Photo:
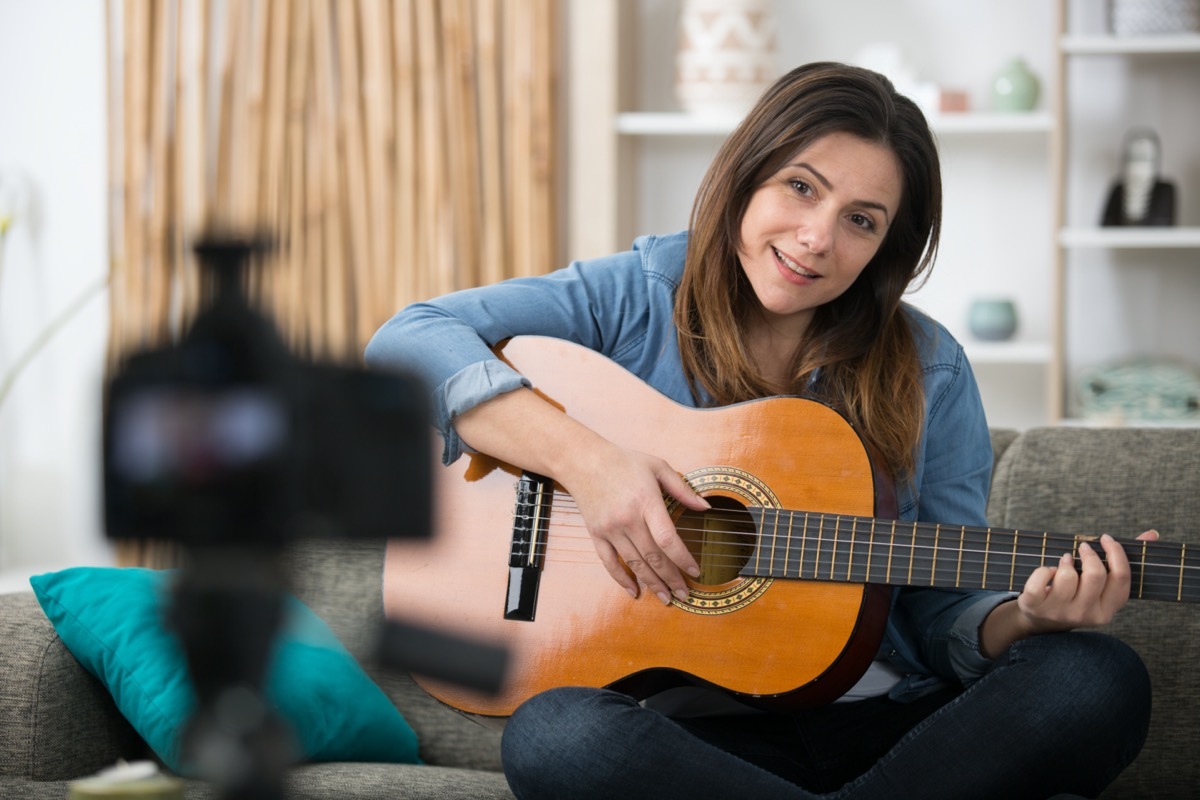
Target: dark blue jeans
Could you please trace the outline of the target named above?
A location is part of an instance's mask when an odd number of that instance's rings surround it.
[[[520,800],[608,798],[809,798],[1036,799],[1066,793],[1094,797],[1134,759],[1146,738],[1150,707],[1150,682],[1142,662],[1128,646],[1108,636],[1086,631],[1034,637],[1014,644],[985,675],[966,689],[945,690],[907,704],[882,698],[832,705],[806,712],[678,721],[643,708],[626,695],[602,689],[566,688],[545,692],[523,703],[510,720],[503,736],[503,764],[510,786]]]

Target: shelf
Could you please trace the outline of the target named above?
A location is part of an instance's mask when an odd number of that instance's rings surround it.
[[[928,117],[930,125],[936,134],[996,134],[1019,133],[1048,133],[1054,128],[1053,116],[1048,112],[974,112],[935,114]]]
[[[1068,248],[1158,249],[1176,248],[1177,249],[1200,248],[1200,227],[1119,227],[1105,228],[1069,228],[1061,230],[1058,235],[1058,241],[1061,246]]]
[[[1052,354],[1051,345],[1047,342],[996,342],[964,341],[963,346],[969,362],[973,365],[1046,365],[1050,362]]]
[[[1065,54],[1076,55],[1149,55],[1200,54],[1200,34],[1181,33],[1137,36],[1093,35],[1072,34],[1063,36],[1060,41],[1061,49]]]
[[[729,134],[742,119],[737,115],[702,115],[679,112],[627,112],[616,115],[616,129],[619,134],[639,136],[723,136]],[[1053,128],[1053,116],[1047,112],[1003,113],[983,112],[965,112],[929,115],[930,127],[937,133],[945,135],[977,134],[1048,133]]]
[[[704,115],[679,112],[627,112],[616,115],[616,129],[618,133],[630,135],[669,135],[724,136],[731,132],[741,120],[741,116],[731,115]]]

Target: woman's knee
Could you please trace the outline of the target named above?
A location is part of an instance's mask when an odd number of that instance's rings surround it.
[[[566,687],[545,691],[531,698],[518,707],[506,725],[501,744],[503,769],[515,791],[529,780],[543,786],[554,783],[555,776],[547,773],[548,764],[564,765],[565,771],[588,771],[591,758],[610,749],[603,740],[611,731],[615,734],[620,727],[613,719],[623,711],[636,706],[636,702],[626,696],[606,690],[578,687]]]
[[[1111,636],[1094,632],[1075,631],[1070,633],[1035,637],[1023,643],[1026,656],[1038,653],[1040,683],[1061,700],[1062,715],[1081,728],[1111,729],[1116,726],[1130,733],[1139,748],[1148,726],[1151,700],[1151,685],[1146,667],[1136,652],[1129,645]]]

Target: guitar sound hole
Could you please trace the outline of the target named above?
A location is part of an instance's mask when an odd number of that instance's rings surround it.
[[[676,522],[677,531],[699,565],[702,574],[694,582],[704,585],[720,585],[738,579],[738,574],[753,553],[756,530],[752,518],[743,505],[732,499],[720,496],[707,496],[712,510],[701,512],[685,509]]]

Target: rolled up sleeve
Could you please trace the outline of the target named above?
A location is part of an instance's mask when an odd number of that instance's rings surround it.
[[[452,422],[457,415],[499,395],[523,387],[530,387],[530,382],[504,362],[497,360],[489,360],[470,364],[449,378],[436,388],[433,397],[435,426],[443,433],[444,445],[442,458],[445,465],[457,460],[468,447],[460,438]]]

